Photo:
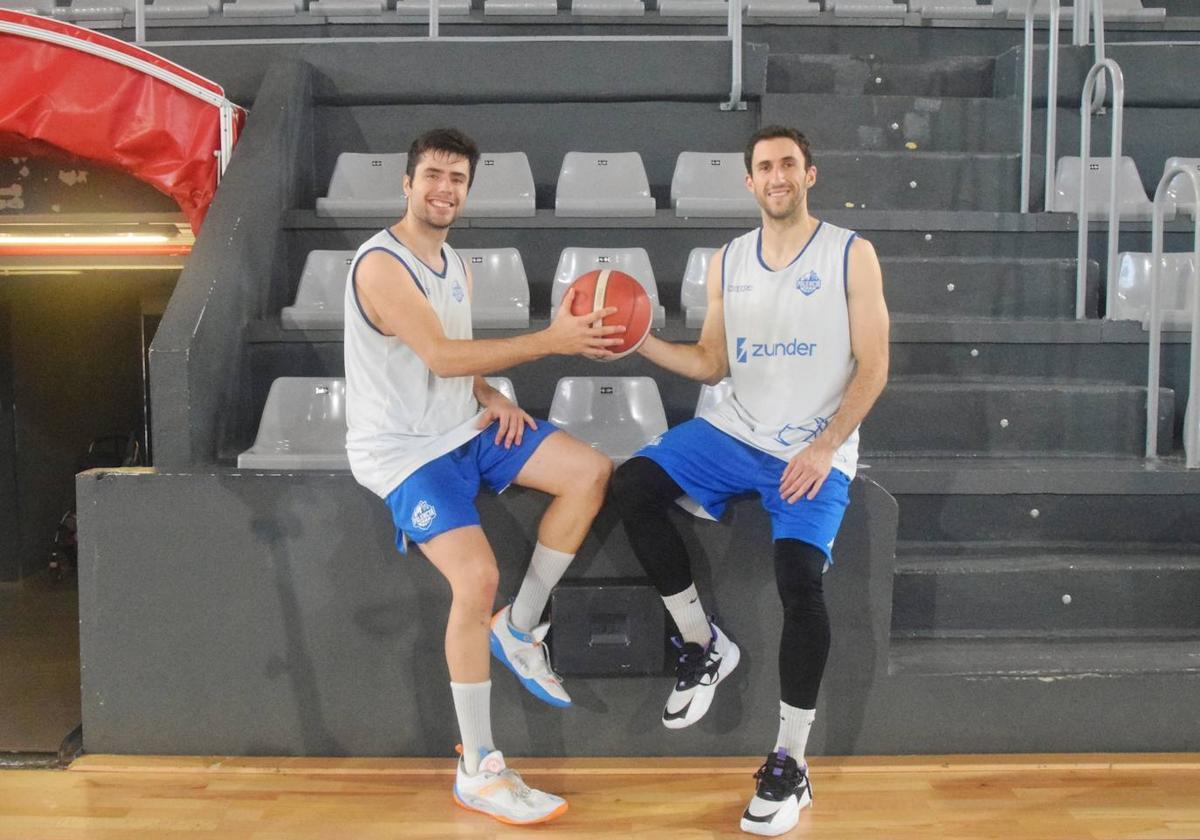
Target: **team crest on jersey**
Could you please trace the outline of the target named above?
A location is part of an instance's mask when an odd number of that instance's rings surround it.
[[[815,271],[811,271],[797,279],[796,284],[796,288],[802,292],[805,296],[810,296],[821,287],[821,279]]]
[[[423,531],[428,530],[437,515],[436,509],[429,503],[425,500],[421,500],[414,508],[411,516],[411,520],[413,527]]]
[[[455,280],[452,287],[452,294],[456,302],[461,303],[465,296],[465,292],[460,283],[456,280]]]

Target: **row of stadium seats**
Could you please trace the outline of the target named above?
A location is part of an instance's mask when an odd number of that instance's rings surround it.
[[[521,255],[516,248],[461,249],[457,251],[471,268],[474,279],[472,310],[474,327],[480,329],[528,328],[530,317],[530,288]],[[286,329],[342,329],[346,276],[354,251],[309,251],[294,304],[281,310],[281,326]],[[654,306],[654,326],[663,327],[667,315],[660,304],[657,283],[648,253],[642,248],[605,249],[568,247],[561,252],[552,287],[550,305],[554,312],[571,281],[594,268],[613,268],[629,274],[642,282]],[[1145,320],[1149,297],[1150,253],[1123,252],[1119,256],[1119,276],[1115,310],[1108,316],[1114,320]],[[1168,328],[1187,325],[1191,291],[1196,285],[1197,267],[1191,253],[1170,253],[1163,256],[1162,303]],[[701,327],[707,308],[705,277],[714,248],[695,248],[690,252],[682,282],[680,306],[686,328]]]
[[[555,199],[555,216],[633,218],[653,216],[657,210],[642,159],[638,152],[600,153],[569,152],[565,155],[558,177]],[[758,217],[756,199],[744,188],[745,166],[740,153],[683,152],[678,155],[671,182],[670,202],[678,217]],[[337,159],[326,196],[317,199],[316,214],[329,217],[400,216],[406,208],[402,185],[408,154],[341,153]],[[465,217],[530,217],[536,214],[535,185],[527,156],[522,152],[484,154],[464,212]],[[1133,159],[1125,156],[1118,163],[1120,215],[1125,219],[1149,219],[1152,205]],[[1062,212],[1074,212],[1080,189],[1078,157],[1060,157],[1055,177],[1054,208]],[[1088,177],[1089,215],[1106,214],[1111,157],[1090,158]],[[1180,176],[1171,183],[1166,218],[1173,218],[1179,208],[1196,214],[1196,198],[1189,180]],[[1200,158],[1171,157],[1164,164],[1168,168],[1177,164],[1200,170]]]
[[[238,456],[239,469],[324,470],[349,470],[346,452],[345,378],[282,377],[272,382],[254,446]],[[558,381],[548,417],[551,421],[620,463],[669,426],[656,382],[650,377],[564,377]],[[715,386],[702,386],[695,413],[724,399],[731,389],[728,379]],[[490,376],[487,381],[515,402],[516,396],[510,379]]]
[[[403,17],[427,17],[430,0],[235,0],[156,0],[147,4],[147,20],[201,19],[216,15],[232,18],[280,18],[306,13],[329,18],[373,16],[393,13]],[[1000,0],[982,5],[974,0],[908,0],[907,4],[886,0],[824,0],[824,11],[840,18],[901,18],[911,13],[924,19],[981,20],[1003,19],[1020,21],[1024,16],[1026,4],[1021,0]],[[69,5],[51,0],[0,0],[0,8],[14,9],[82,23],[119,20],[132,13],[134,0],[70,0]],[[812,17],[822,13],[822,4],[808,0],[742,0],[748,17]],[[642,16],[648,11],[642,0],[571,0],[570,13],[582,16]],[[658,0],[657,9],[660,16],[687,17],[724,17],[727,13],[726,0]],[[488,15],[542,16],[558,14],[558,0],[483,0],[482,9]],[[1107,21],[1151,22],[1164,20],[1166,9],[1143,7],[1140,0],[1105,0],[1104,14]],[[439,15],[450,17],[468,15],[472,9],[471,0],[440,0]],[[1045,20],[1049,14],[1049,0],[1039,0],[1034,15]],[[1074,10],[1069,6],[1061,10],[1062,19],[1072,19]]]
[[[458,253],[469,267],[474,281],[472,301],[473,326],[477,328],[520,328],[528,326],[530,314],[530,289],[521,254],[514,248],[494,249],[457,249]],[[354,255],[354,251],[310,251],[307,257],[294,304],[281,311],[281,324],[285,329],[342,329],[346,276]],[[665,307],[660,304],[657,284],[648,253],[642,248],[590,248],[568,247],[561,252],[551,292],[550,309],[556,311],[566,290],[577,277],[591,270],[619,270],[636,278],[645,288],[653,307],[653,327],[660,328],[666,324]],[[684,281],[683,308],[700,306],[699,321],[703,320],[705,271],[714,248],[697,248],[691,253]]]
[[[1131,157],[1123,156],[1118,163],[1117,207],[1119,218],[1126,220],[1149,220],[1152,214],[1152,196],[1148,195],[1136,165]],[[1088,218],[1107,218],[1110,184],[1113,162],[1111,157],[1091,157],[1088,164],[1086,197]],[[1076,155],[1059,158],[1056,170],[1053,211],[1073,213],[1077,211],[1080,188],[1080,159]],[[1181,212],[1186,212],[1195,217],[1197,213],[1197,201],[1191,180],[1178,175],[1168,186],[1164,210],[1164,218],[1171,219]],[[1177,165],[1183,166],[1200,173],[1200,158],[1170,157],[1165,162],[1163,172]]]
[[[559,172],[555,201],[555,215],[566,217],[652,217],[657,210],[641,155],[636,152],[600,153],[570,152],[565,155]],[[326,196],[317,199],[316,211],[319,216],[348,216],[401,215],[407,203],[401,187],[407,163],[407,153],[343,153],[338,156]],[[741,153],[683,152],[678,156],[671,184],[671,202],[678,216],[721,217],[738,216],[757,217],[757,203],[744,187],[745,168]],[[528,159],[524,152],[482,154],[464,217],[527,217],[535,215],[535,185]]]

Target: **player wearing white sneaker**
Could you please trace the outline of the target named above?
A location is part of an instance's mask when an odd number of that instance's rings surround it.
[[[676,662],[676,683],[669,695],[662,714],[663,726],[672,729],[680,729],[691,725],[703,717],[711,704],[717,685],[737,667],[740,659],[740,649],[714,624],[710,624],[711,637],[707,647],[693,642],[685,642],[677,637],[671,640],[679,651]]]
[[[518,630],[511,622],[512,606],[505,606],[492,617],[490,636],[490,648],[493,656],[517,676],[522,685],[536,697],[551,706],[565,708],[571,705],[570,697],[562,686],[561,678],[551,668],[549,650],[544,640],[549,628],[549,623],[538,624],[529,631]]]
[[[463,743],[463,773],[476,775],[480,757],[494,751],[490,720],[489,626],[500,580],[496,558],[481,526],[475,500],[483,483],[498,493],[512,483],[547,493],[552,499],[538,526],[538,546],[514,604],[512,624],[518,631],[532,632],[554,585],[572,559],[603,502],[612,461],[545,421],[536,420],[485,382],[484,375],[557,353],[604,358],[621,328],[598,325],[613,308],[573,317],[568,297],[546,330],[501,339],[473,340],[471,328],[471,277],[462,259],[446,242],[448,231],[465,204],[480,153],[471,139],[450,128],[422,134],[410,147],[403,189],[408,201],[405,216],[360,246],[347,275],[345,333],[347,452],[355,479],[384,499],[395,523],[397,548],[403,553],[412,541],[447,580],[452,594],[444,644],[455,711]]]
[[[492,750],[479,759],[477,773],[467,774],[463,759],[459,759],[453,795],[456,802],[464,808],[484,813],[504,823],[512,825],[526,825],[547,822],[560,816],[568,810],[568,803],[560,797],[528,787],[517,772],[507,768],[501,751]]]
[[[768,755],[766,760],[755,774],[757,785],[755,794],[750,801],[740,821],[741,829],[749,833],[767,836],[775,836],[785,833],[797,825],[800,811],[812,803],[811,789],[807,776],[807,765],[800,766],[784,747]]]
[[[878,259],[872,246],[854,232],[810,216],[806,196],[818,177],[807,138],[795,129],[768,125],[754,135],[745,148],[746,184],[760,206],[762,226],[732,240],[712,256],[707,279],[707,311],[698,342],[684,345],[649,336],[637,352],[673,373],[714,385],[730,375],[730,395],[647,444],[615,472],[612,492],[633,550],[680,631],[681,651],[676,684],[663,715],[663,725],[674,728],[695,724],[710,706],[715,687],[737,660],[722,648],[723,633],[711,628],[695,586],[686,545],[668,515],[685,494],[718,521],[731,497],[755,492],[770,518],[775,578],[784,615],[778,653],[781,695],[779,732],[774,750],[786,758],[775,763],[759,792],[774,795],[777,769],[792,780],[787,761],[802,765],[831,639],[822,581],[845,510],[857,465],[858,428],[887,381],[889,322]],[[777,815],[768,819],[762,805],[752,805],[741,827],[763,834],[791,820],[785,795]]]

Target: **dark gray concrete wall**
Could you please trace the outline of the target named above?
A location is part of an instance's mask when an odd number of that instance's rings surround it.
[[[310,73],[304,64],[280,64],[270,72],[192,253],[164,315],[150,352],[155,460],[164,467],[212,460],[224,402],[237,397],[235,369],[242,351],[240,337],[245,324],[263,310],[272,279],[284,269],[284,235],[281,228],[285,211],[295,203],[295,193],[311,191],[312,134]]]

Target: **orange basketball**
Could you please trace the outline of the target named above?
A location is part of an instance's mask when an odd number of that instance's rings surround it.
[[[624,357],[636,351],[649,333],[652,317],[652,304],[643,286],[632,276],[616,270],[593,270],[578,277],[570,286],[577,291],[570,308],[573,315],[584,315],[606,307],[617,307],[618,311],[604,319],[604,326],[623,325],[627,328],[624,333],[611,337],[623,339],[623,343],[609,348],[615,355],[609,360]]]

